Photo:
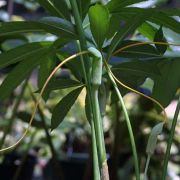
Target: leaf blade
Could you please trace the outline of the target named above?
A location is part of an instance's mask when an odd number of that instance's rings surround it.
[[[57,104],[53,110],[51,121],[51,131],[59,126],[59,125],[63,120],[67,113],[68,113],[72,106],[75,102],[83,88],[84,87],[80,87],[72,91],[68,94]]]

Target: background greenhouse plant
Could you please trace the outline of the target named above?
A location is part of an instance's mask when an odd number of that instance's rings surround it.
[[[93,156],[94,179],[109,179],[108,174],[107,161],[103,135],[102,120],[105,110],[105,106],[107,99],[105,91],[110,92],[112,101],[119,102],[125,114],[127,122],[133,153],[136,179],[140,179],[139,161],[138,159],[131,125],[122,97],[129,91],[116,84],[114,76],[122,82],[132,88],[136,89],[144,83],[147,78],[151,78],[154,82],[152,93],[152,97],[162,104],[163,108],[167,106],[175,96],[180,84],[180,76],[178,72],[180,65],[178,54],[174,52],[172,46],[167,46],[163,31],[169,29],[175,34],[180,34],[180,24],[173,16],[180,16],[180,9],[170,9],[150,8],[146,9],[129,6],[144,0],[113,0],[106,2],[83,0],[74,1],[74,0],[65,1],[51,0],[38,0],[39,4],[49,12],[50,16],[34,21],[30,21],[8,22],[0,24],[0,39],[1,43],[8,39],[20,39],[24,41],[24,44],[8,51],[4,51],[1,45],[0,64],[0,68],[5,68],[13,64],[13,69],[7,74],[0,87],[0,101],[5,101],[15,89],[19,85],[28,77],[34,69],[38,68],[38,92],[42,89],[46,80],[56,65],[60,61],[62,61],[72,54],[64,49],[69,43],[73,43],[79,53],[75,60],[69,61],[64,65],[71,71],[70,79],[63,80],[52,77],[43,94],[44,101],[48,101],[50,91],[68,88],[75,88],[56,105],[52,113],[51,126],[51,130],[57,128],[62,121],[81,92],[84,87],[86,90],[86,115],[91,127]],[[49,33],[55,35],[56,41],[29,42],[26,36],[29,32],[38,33]],[[179,109],[178,105],[173,123],[163,172],[162,179],[165,179],[168,156]],[[133,40],[133,34],[138,32],[152,42],[139,45],[141,41],[137,39]],[[130,47],[119,52],[118,50],[126,46]],[[157,112],[163,111],[156,104]],[[109,85],[113,87],[112,91],[109,89]]]

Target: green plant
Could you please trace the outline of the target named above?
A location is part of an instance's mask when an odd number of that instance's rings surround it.
[[[178,71],[180,64],[179,58],[170,45],[178,45],[173,43],[167,43],[164,37],[162,27],[168,28],[176,33],[180,33],[180,24],[171,16],[180,16],[179,9],[172,9],[169,11],[158,8],[153,8],[145,9],[128,6],[144,0],[132,0],[124,1],[112,0],[107,3],[87,0],[82,0],[76,1],[72,0],[59,2],[58,0],[39,0],[39,3],[50,13],[51,17],[45,17],[36,21],[8,22],[0,24],[0,36],[3,40],[10,39],[17,35],[31,32],[42,33],[50,33],[56,36],[57,39],[53,42],[30,42],[0,54],[0,68],[4,68],[12,64],[17,63],[13,70],[9,72],[0,87],[0,101],[6,100],[17,86],[30,75],[34,68],[39,68],[38,77],[39,98],[37,101],[29,123],[29,127],[21,138],[13,145],[7,148],[2,149],[0,152],[11,149],[22,141],[30,127],[42,96],[46,102],[52,90],[74,87],[75,88],[56,105],[52,113],[51,126],[51,130],[57,128],[64,118],[78,97],[84,87],[86,90],[86,105],[85,107],[87,118],[91,127],[93,157],[94,179],[97,180],[102,179],[107,180],[109,177],[106,153],[103,136],[102,115],[102,104],[100,103],[99,92],[100,86],[107,81],[112,84],[115,91],[112,92],[117,95],[116,102],[118,100],[124,112],[130,137],[134,160],[136,179],[140,180],[140,174],[138,157],[132,127],[122,96],[127,93],[120,88],[116,82],[122,85],[128,89],[142,95],[144,95],[136,90],[149,76],[154,82],[151,100],[155,103],[158,112],[162,111],[170,102],[174,97],[176,92],[179,87],[180,78]],[[59,80],[53,77],[59,68],[64,65],[67,66],[73,75],[73,79],[63,80]],[[144,42],[127,40],[128,35],[133,35],[137,31],[153,42]],[[71,42],[79,49],[79,53],[71,55],[68,51],[64,53],[61,48]],[[119,57],[126,57],[125,62],[122,62],[118,59],[115,65],[110,64],[112,56]],[[173,134],[171,134],[171,143]],[[58,61],[58,66],[55,65]]]

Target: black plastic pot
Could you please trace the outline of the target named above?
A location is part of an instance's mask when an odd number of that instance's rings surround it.
[[[84,153],[73,153],[73,154],[65,159],[59,161],[60,164],[63,172],[62,172],[64,176],[64,180],[83,180],[84,175],[87,165],[88,160],[89,158],[88,154]],[[50,160],[47,164],[43,171],[44,180],[59,180],[57,177],[53,167],[52,160]],[[93,178],[89,177],[89,180]]]
[[[0,179],[5,180],[12,180],[14,176],[16,171],[20,165],[21,163],[22,155],[16,153],[13,153],[5,155],[5,157],[2,163],[1,165],[0,163]],[[37,161],[36,157],[33,155],[28,155],[26,160],[19,175],[18,180],[32,180],[33,173],[35,165]]]

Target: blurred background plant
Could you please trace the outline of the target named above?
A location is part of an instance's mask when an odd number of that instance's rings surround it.
[[[56,97],[62,97],[68,93],[72,89],[65,89],[52,91],[46,104],[41,105],[33,122],[31,130],[28,134],[23,143],[12,152],[5,154],[1,157],[0,174],[0,178],[8,174],[10,176],[5,179],[21,180],[36,179],[43,179],[47,180],[54,179],[72,179],[75,173],[79,172],[77,179],[90,179],[92,175],[91,161],[89,157],[92,154],[90,150],[91,145],[90,136],[89,125],[86,119],[85,112],[82,110],[85,105],[85,92],[82,91],[76,103],[58,128],[52,132],[49,131],[52,108],[60,100]],[[104,118],[104,130],[106,147],[109,157],[108,161],[110,172],[110,179],[114,180],[123,179],[133,179],[134,175],[132,172],[133,167],[131,149],[130,143],[124,117],[122,112],[118,106],[117,101],[112,92],[112,88],[106,81],[107,97],[106,114]],[[0,147],[7,146],[13,143],[21,136],[24,129],[27,125],[36,97],[33,93],[38,90],[37,69],[33,73],[24,83],[24,84],[15,91],[8,100],[0,104]],[[137,145],[137,148],[140,159],[140,166],[142,173],[146,160],[146,153],[145,155],[147,140],[152,127],[163,117],[157,115],[151,102],[146,99],[128,91],[124,91],[124,98],[130,116],[132,120],[132,124]],[[31,20],[39,18],[47,14],[42,7],[40,7],[36,0],[10,0],[8,1],[0,0],[0,21],[14,21],[26,19]],[[27,42],[52,41],[56,39],[56,36],[42,33],[35,34],[29,33],[25,36],[21,36],[8,39],[0,39],[0,51],[3,52],[27,43]],[[180,178],[180,170],[179,166],[180,162],[180,118],[179,116],[175,134],[168,171],[169,179],[175,180]],[[159,138],[155,154],[151,161],[149,173],[152,180],[156,180],[160,179],[161,175],[162,160],[165,152],[167,137],[164,132]],[[180,8],[180,2],[177,0],[150,0],[133,6],[146,8],[150,7],[173,8]],[[167,41],[180,43],[180,38],[179,34],[163,27],[163,31]],[[139,90],[149,95],[153,86],[153,81],[150,79],[146,79],[145,83],[143,83]],[[176,97],[166,109],[169,119],[172,120],[177,102]],[[68,69],[64,68],[58,77],[60,79],[68,79],[71,75]],[[3,80],[7,73],[12,69],[14,65],[0,70],[0,81]],[[130,38],[137,41],[144,39],[143,32],[139,29],[141,33],[137,32]],[[75,47],[71,44],[63,48],[69,52],[75,52]],[[177,55],[180,51],[179,47],[172,47],[174,51],[172,55]],[[165,127],[165,132],[169,132],[169,127]],[[112,65],[116,61],[112,59]],[[159,28],[154,24],[154,28]],[[56,168],[56,171],[51,170]]]

